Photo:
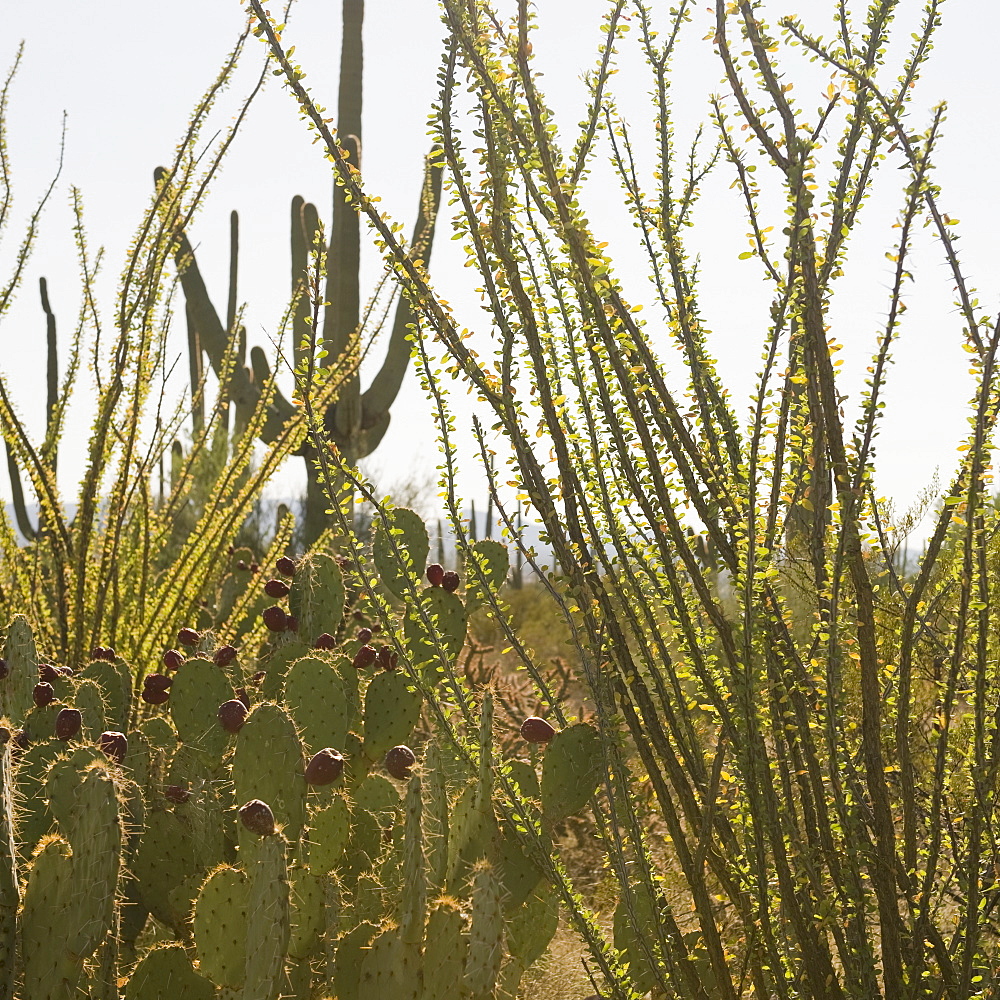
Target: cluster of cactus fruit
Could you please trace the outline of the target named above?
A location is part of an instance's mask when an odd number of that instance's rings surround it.
[[[537,858],[530,859],[514,825],[496,807],[501,772],[550,825],[586,806],[598,783],[600,754],[596,731],[583,723],[557,731],[542,719],[525,719],[521,734],[532,744],[546,744],[542,762],[495,759],[492,696],[482,695],[476,759],[421,724],[421,707],[463,646],[469,609],[482,599],[482,590],[433,564],[420,585],[428,548],[426,530],[414,512],[396,509],[374,539],[374,564],[386,596],[395,594],[398,623],[388,620],[391,644],[371,645],[377,622],[359,627],[345,611],[345,582],[339,561],[322,551],[280,562],[259,593],[223,593],[219,603],[246,625],[220,640],[215,629],[182,627],[158,671],[142,674],[111,649],[97,648],[90,662],[73,670],[40,663],[28,621],[19,615],[8,626],[0,677],[0,998],[244,998],[458,1000],[515,997],[523,972],[544,952],[558,922],[558,895]],[[497,587],[507,573],[506,552],[488,539],[478,544],[479,582]]]

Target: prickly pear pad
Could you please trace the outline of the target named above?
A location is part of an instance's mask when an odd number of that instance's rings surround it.
[[[97,733],[110,729],[124,732],[128,724],[132,695],[131,677],[125,663],[119,657],[113,661],[103,660],[92,660],[79,675],[81,680],[90,680],[99,684],[105,708],[106,725],[96,730]],[[83,726],[93,728],[85,714]],[[76,707],[83,709],[82,705],[76,703]]]
[[[255,839],[249,844],[241,845],[241,858],[249,878],[249,890],[246,907],[246,955],[244,1000],[277,1000],[284,977],[284,960],[290,937],[289,894],[285,856],[287,845],[283,837],[279,834]]]
[[[395,596],[402,598],[408,594],[415,582],[423,576],[429,552],[429,537],[422,519],[413,511],[406,508],[396,508],[385,513],[388,529],[381,517],[377,517],[373,542],[373,560],[382,583]]]
[[[335,661],[324,657],[310,656],[298,660],[291,666],[285,678],[284,701],[294,720],[307,751],[311,755],[324,747],[343,748],[348,731],[354,726],[358,715],[359,701],[357,672],[344,657],[337,657]]]
[[[288,598],[291,614],[299,620],[299,632],[309,643],[323,633],[336,634],[342,620],[345,598],[345,590],[342,573],[335,559],[327,553],[312,552],[301,560],[296,570]]]
[[[449,899],[441,899],[432,908],[426,927],[423,966],[424,997],[433,997],[439,1000],[461,1000],[465,997],[464,984],[468,939],[464,931],[464,919],[457,902]]]
[[[125,991],[125,1000],[212,1000],[217,995],[213,984],[195,972],[183,946],[178,944],[155,948],[148,952],[132,973]]]
[[[308,837],[308,856],[311,869],[320,874],[327,874],[335,868],[348,842],[350,831],[350,813],[346,800],[336,795],[327,806],[310,812]]]
[[[495,594],[504,583],[509,571],[509,557],[506,547],[492,539],[482,539],[473,544],[466,558],[466,605],[469,612],[485,603],[485,595],[472,561],[474,561],[485,576],[487,587]]]
[[[169,706],[171,718],[180,740],[186,745],[203,753],[210,760],[220,760],[228,745],[229,736],[217,722],[216,714],[219,705],[232,697],[232,689],[223,671],[209,660],[200,657],[188,660],[177,669],[170,692]]]
[[[402,672],[397,671],[377,673],[370,682],[365,695],[364,740],[364,752],[370,760],[380,760],[392,746],[407,743],[413,729],[419,720],[422,701],[421,697]]]
[[[237,737],[232,769],[236,801],[242,803],[259,798],[271,807],[277,824],[283,827],[285,837],[293,843],[298,840],[305,821],[305,805],[306,789],[302,751],[293,721],[284,709],[275,704],[264,703],[254,707]],[[240,845],[246,841],[245,832],[240,827]]]
[[[219,987],[240,988],[244,982],[246,958],[247,908],[249,893],[249,882],[245,873],[233,867],[223,866],[211,873],[202,886],[195,902],[193,928],[196,951],[201,971]]]
[[[420,594],[420,608],[411,605],[407,610],[404,621],[404,633],[407,653],[414,666],[440,659],[439,644],[448,660],[452,662],[458,657],[464,644],[467,630],[467,612],[462,600],[455,594],[438,587],[426,587]],[[432,622],[439,638],[435,641],[433,630],[425,623],[424,616]]]
[[[33,707],[32,691],[38,680],[38,660],[33,634],[25,616],[16,614],[8,627],[4,653],[9,673],[0,684],[0,717],[6,716],[14,727],[20,727],[26,715]]]
[[[543,813],[547,822],[554,823],[584,808],[596,790],[603,773],[603,759],[600,737],[596,729],[587,723],[578,723],[557,732],[545,750],[542,770],[541,791]]]

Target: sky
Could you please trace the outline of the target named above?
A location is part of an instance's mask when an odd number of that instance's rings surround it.
[[[40,275],[48,278],[50,298],[65,334],[71,330],[80,303],[68,194],[72,184],[82,191],[91,246],[105,246],[104,312],[110,316],[124,255],[150,195],[153,168],[168,161],[194,104],[211,81],[240,31],[244,15],[237,0],[175,0],[169,5],[106,0],[95,6],[68,0],[45,0],[32,4],[6,4],[0,69],[12,63],[19,39],[25,43],[23,63],[10,95],[8,146],[16,201],[13,224],[0,243],[0,275],[10,272],[26,218],[57,168],[63,114],[67,124],[64,166],[20,295],[0,324],[0,365],[30,426],[40,431],[44,404],[44,324],[36,292]],[[287,93],[273,79],[255,104],[190,234],[216,301],[224,301],[230,209],[241,212],[241,282],[250,341],[265,344],[288,298],[288,203],[300,193],[328,214],[332,187],[328,165],[305,130]],[[988,312],[996,313],[1000,249],[1000,205],[995,182],[998,147],[994,41],[1000,34],[1000,8],[987,0],[948,0],[931,65],[921,80],[913,111],[919,122],[942,99],[951,107],[936,160],[944,210],[960,220],[966,271]],[[916,280],[908,294],[909,322],[896,353],[878,459],[880,491],[905,509],[938,473],[946,485],[966,426],[963,405],[972,391],[941,254],[927,235],[914,257]],[[408,231],[413,220],[444,28],[433,0],[368,0],[365,25],[365,101],[363,171],[367,188]],[[725,164],[708,186],[690,240],[702,257],[702,301],[715,352],[742,415],[760,352],[759,316],[766,316],[767,293],[753,262],[740,261],[746,226]],[[885,313],[890,264],[884,258],[905,175],[887,167],[855,243],[855,260],[833,314],[835,337],[843,343],[848,388],[862,376]],[[539,0],[535,52],[550,101],[569,134],[580,119],[585,93],[580,77],[594,62],[604,1]],[[391,428],[369,466],[386,487],[411,479],[430,487],[437,461],[434,426],[412,373],[394,405]],[[340,4],[332,0],[297,0],[286,34],[316,99],[334,108],[340,45]],[[707,96],[725,89],[707,34],[713,14],[701,3],[678,53],[674,99],[682,143],[708,118]],[[599,168],[588,193],[590,220],[611,248],[635,300],[647,293],[634,233],[617,208],[618,187]],[[432,274],[467,326],[486,326],[471,291],[453,280],[464,257],[444,223],[433,251]],[[625,114],[639,136],[650,122],[640,61],[627,45],[616,82]],[[89,420],[85,380],[61,457],[60,480],[69,493],[80,473]],[[769,0],[768,14],[797,13],[814,31],[830,33],[832,5],[825,0]],[[263,49],[255,42],[215,121],[224,129],[259,69]],[[902,0],[896,31],[905,43],[924,5]],[[813,68],[795,56],[788,65],[799,86],[826,86]],[[273,486],[277,495],[294,495],[304,482],[300,461]],[[363,296],[382,272],[374,250],[364,256]],[[486,490],[469,463],[462,491],[481,502]],[[3,473],[0,494],[10,495]],[[178,324],[177,355],[184,349]]]

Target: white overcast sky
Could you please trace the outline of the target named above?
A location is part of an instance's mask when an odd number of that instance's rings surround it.
[[[69,332],[79,305],[68,202],[71,183],[83,192],[91,244],[107,247],[104,310],[110,317],[116,276],[150,193],[153,167],[168,161],[194,103],[213,77],[241,28],[243,14],[238,0],[174,0],[168,5],[132,0],[6,2],[0,70],[12,62],[19,40],[26,42],[22,68],[11,94],[8,143],[16,199],[14,224],[0,245],[2,274],[14,263],[21,225],[55,169],[63,111],[68,121],[64,169],[19,299],[0,325],[0,368],[9,378],[21,411],[39,429],[44,405],[44,322],[37,304],[37,277],[45,274],[63,332]],[[328,214],[331,188],[328,166],[298,120],[293,103],[274,81],[260,97],[191,233],[217,302],[224,302],[229,210],[240,210],[242,231],[241,282],[251,340],[264,344],[288,295],[288,213],[291,196],[301,193]],[[1000,34],[1000,6],[989,0],[948,0],[931,67],[920,82],[913,113],[923,122],[933,104],[946,99],[951,108],[937,158],[944,210],[961,219],[966,271],[987,310],[996,313],[1000,252],[1000,200],[997,195],[998,128],[995,43]],[[879,457],[881,491],[906,506],[940,468],[943,486],[950,477],[966,418],[962,405],[971,392],[941,256],[928,238],[915,260],[918,278],[909,295],[911,322],[897,351]],[[410,231],[443,32],[434,0],[368,0],[365,29],[364,173],[367,186]],[[740,262],[746,228],[724,164],[701,204],[690,248],[703,254],[703,305],[722,373],[744,400],[760,355],[760,317],[766,317],[766,294],[754,261]],[[834,318],[834,336],[846,345],[847,372],[862,373],[883,316],[890,269],[884,255],[904,175],[889,168],[854,249],[858,263],[845,282]],[[541,30],[534,46],[552,102],[570,129],[580,120],[584,92],[579,76],[594,63],[602,0],[537,0]],[[335,0],[298,0],[286,35],[318,101],[335,108],[340,44],[340,3]],[[410,377],[394,407],[392,425],[374,464],[386,482],[424,474],[436,464],[434,429],[415,379]],[[707,117],[707,94],[724,90],[721,67],[705,40],[713,16],[704,2],[697,7],[678,62],[674,96],[683,140]],[[616,252],[634,299],[641,300],[647,286],[634,245],[634,232],[614,211],[619,188],[599,176],[590,193],[590,220]],[[620,61],[623,108],[637,134],[649,119],[639,58],[627,44]],[[473,300],[447,285],[449,267],[465,258],[441,231],[431,269],[472,328],[480,323]],[[86,382],[65,447],[59,477],[71,497],[89,422]],[[798,13],[816,32],[830,34],[833,5],[825,0],[773,0],[773,13]],[[226,124],[259,65],[263,50],[255,42],[217,120]],[[905,43],[923,7],[919,0],[902,0],[896,31]],[[789,52],[788,78],[812,86],[815,71]],[[292,469],[278,493],[297,492],[302,476]],[[373,252],[366,259],[368,289],[381,268]],[[463,489],[481,501],[484,492],[471,472]]]

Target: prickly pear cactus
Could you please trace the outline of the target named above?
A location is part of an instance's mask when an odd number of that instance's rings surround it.
[[[406,508],[395,508],[386,512],[384,522],[380,517],[376,522],[373,540],[373,561],[382,583],[389,592],[400,598],[406,598],[414,587],[414,582],[423,576],[430,548],[427,530],[421,518],[413,511]]]
[[[14,728],[22,727],[25,717],[34,706],[33,691],[38,679],[38,658],[32,631],[24,615],[15,615],[8,627],[3,657],[6,662],[7,675],[0,684],[0,717],[6,717]]]
[[[594,727],[586,723],[578,723],[556,733],[546,748],[542,768],[541,791],[543,814],[548,823],[555,823],[584,808],[596,790],[604,769],[600,736]]]
[[[358,674],[346,657],[329,658],[313,655],[296,660],[289,669],[284,682],[284,701],[297,727],[306,750],[310,755],[325,747],[342,748],[348,732],[355,726],[359,716]]]
[[[229,744],[229,735],[218,722],[217,712],[220,705],[233,697],[233,690],[224,672],[210,660],[198,657],[185,661],[176,671],[170,691],[169,705],[170,715],[179,738],[186,746],[201,753],[207,761],[219,761]]]
[[[298,619],[300,634],[310,642],[323,633],[336,634],[342,621],[345,601],[345,590],[342,573],[336,559],[327,553],[314,551],[302,559],[296,567],[288,598],[291,614]]]
[[[391,747],[406,743],[419,719],[422,700],[419,694],[404,674],[397,671],[377,673],[369,684],[365,694],[364,727],[364,753],[372,761],[380,760]]]
[[[493,592],[498,591],[506,580],[509,570],[509,558],[507,550],[503,545],[492,539],[481,539],[471,546],[466,556],[465,570],[467,579],[465,591],[465,602],[469,613],[486,602],[486,595],[476,569],[485,577],[487,589]]]

